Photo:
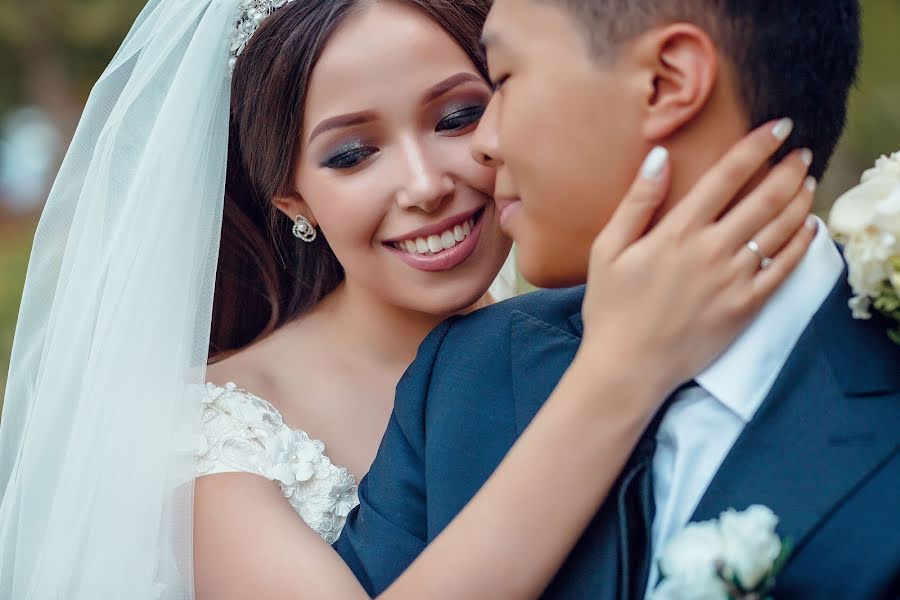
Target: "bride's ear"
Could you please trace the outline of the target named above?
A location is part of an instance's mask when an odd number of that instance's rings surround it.
[[[707,33],[697,26],[687,23],[676,23],[651,30],[636,41],[633,56],[638,60],[645,78],[644,114],[642,135],[650,142],[659,142],[671,136],[698,116],[710,100],[719,76],[719,59],[715,45]]]
[[[301,215],[311,222],[313,227],[317,227],[317,221],[311,209],[299,193],[294,192],[284,195],[276,196],[273,200],[274,205],[293,222]]]

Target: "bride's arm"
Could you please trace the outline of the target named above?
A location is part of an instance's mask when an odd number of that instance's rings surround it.
[[[664,195],[666,175],[655,180],[639,179],[594,247],[589,283],[585,303],[585,337],[578,355],[541,411],[475,498],[380,598],[391,599],[534,598],[543,591],[606,496],[653,412],[670,390],[702,369],[734,336],[800,261],[814,233],[802,226],[812,202],[812,191],[801,184],[807,170],[796,152],[784,160],[757,189],[719,221],[715,219],[780,143],[764,127],[737,145],[649,235],[641,236]],[[347,566],[296,514],[273,483],[251,475],[231,474],[200,478],[195,493],[195,572],[197,598],[368,598]],[[772,268],[760,273],[753,254],[740,248],[761,229],[775,247],[784,247]],[[371,518],[404,518],[397,514],[379,515],[373,510]]]

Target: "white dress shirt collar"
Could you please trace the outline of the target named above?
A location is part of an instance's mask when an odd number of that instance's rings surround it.
[[[746,423],[750,422],[771,389],[799,338],[834,287],[844,268],[843,259],[832,241],[825,225],[820,220],[818,233],[802,262],[765,306],[753,322],[721,356],[696,378],[696,383],[741,418]]]

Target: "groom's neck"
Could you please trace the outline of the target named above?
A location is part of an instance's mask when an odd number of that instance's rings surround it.
[[[664,214],[686,197],[702,177],[742,138],[750,131],[750,125],[744,111],[737,98],[731,91],[731,85],[720,85],[700,114],[662,143],[670,152],[672,171],[672,182],[667,203],[662,212]]]

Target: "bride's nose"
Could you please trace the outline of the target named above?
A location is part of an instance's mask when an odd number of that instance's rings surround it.
[[[455,187],[453,179],[443,169],[438,161],[429,156],[425,148],[415,140],[410,139],[403,142],[403,153],[406,175],[406,181],[397,192],[397,202],[403,209],[416,208],[428,213],[435,212],[440,209],[445,200],[453,195]]]

